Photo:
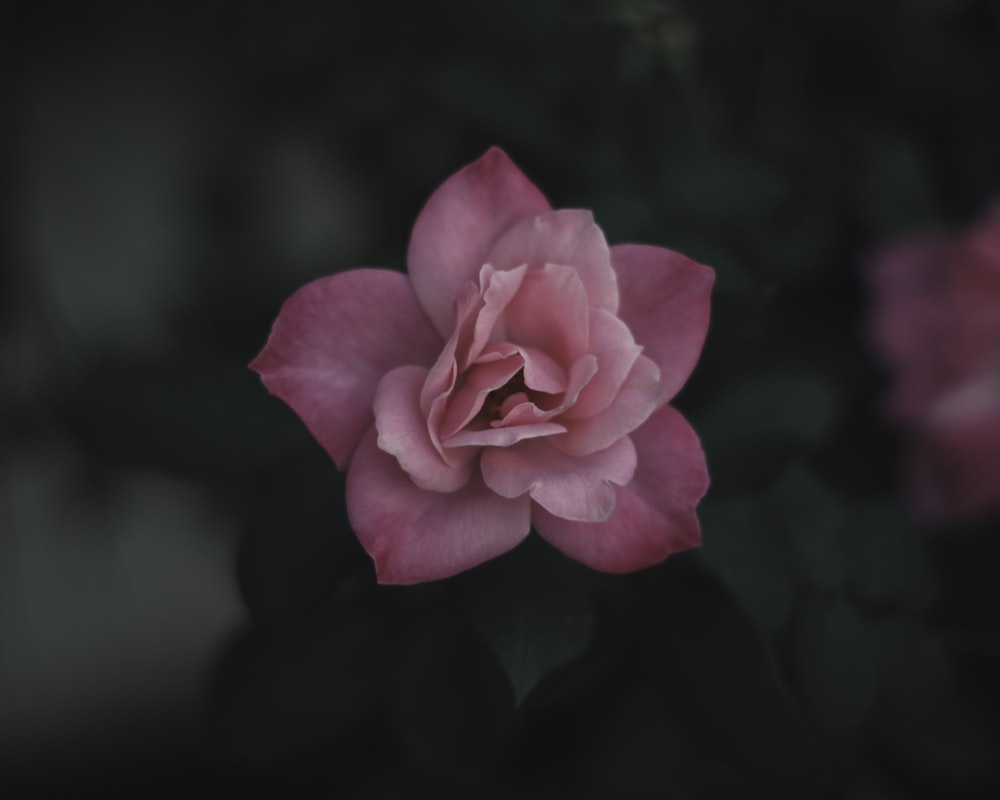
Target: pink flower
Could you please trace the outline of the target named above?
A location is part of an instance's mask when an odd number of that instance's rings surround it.
[[[623,572],[640,569],[701,542],[695,507],[709,485],[703,452],[691,426],[667,402],[683,385],[698,359],[707,330],[713,271],[667,249],[638,245],[609,246],[588,210],[552,210],[544,197],[501,150],[494,148],[447,180],[431,197],[415,222],[408,253],[409,275],[378,269],[356,269],[320,279],[300,289],[284,304],[265,348],[252,364],[270,391],[289,403],[346,476],[349,519],[383,583],[413,583],[448,577],[510,550],[534,528],[567,555],[602,571]]]
[[[960,519],[986,510],[1000,511],[1000,206],[985,221],[959,238],[931,234],[910,238],[891,245],[875,260],[871,274],[874,293],[872,328],[874,343],[895,375],[888,403],[889,414],[907,431],[911,448],[909,475],[916,509],[929,518],[939,520]]]

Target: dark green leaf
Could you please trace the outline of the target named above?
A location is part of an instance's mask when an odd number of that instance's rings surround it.
[[[114,462],[150,467],[197,479],[225,480],[258,468],[308,442],[308,435],[290,410],[268,394],[257,377],[245,366],[199,354],[178,354],[170,357],[99,370],[89,377],[66,409],[73,431],[91,452]]]
[[[354,724],[378,698],[379,685],[388,663],[387,639],[381,620],[370,614],[345,611],[315,612],[308,617],[271,626],[253,628],[242,635],[224,657],[215,680],[210,705],[211,733],[220,750],[240,757],[271,759],[303,754],[322,746]]]
[[[470,779],[493,769],[512,716],[512,698],[503,673],[492,654],[470,631],[444,619],[423,619],[409,630],[395,666],[390,712],[400,746],[407,759],[421,769],[455,778]]]
[[[895,605],[921,609],[931,601],[934,591],[933,579],[926,562],[921,534],[908,520],[897,505],[886,503],[872,503],[849,510],[845,530],[851,585],[864,600],[877,606]]]
[[[807,706],[826,729],[842,731],[855,727],[862,721],[874,702],[879,680],[879,665],[876,628],[856,608],[841,599],[815,600],[799,608],[795,643],[795,660],[799,686]]]
[[[479,633],[499,657],[513,689],[516,704],[520,704],[545,677],[581,656],[589,645],[592,628],[592,609],[588,588],[577,578],[580,568],[559,556],[554,558],[542,548],[524,547],[503,562],[480,574],[480,582],[468,600],[470,614]]]
[[[818,588],[828,590],[841,586],[847,577],[847,564],[843,531],[843,510],[834,492],[804,465],[792,463],[769,492],[776,511],[785,524],[791,546],[797,557],[798,569],[808,581]]]
[[[360,567],[373,576],[371,564],[349,526],[346,514],[343,477],[323,453],[317,453],[316,463],[290,465],[270,482],[268,492],[255,499],[248,526],[237,553],[236,564],[240,587],[251,612],[258,618],[274,619],[313,606],[334,593],[345,576]]]
[[[699,510],[703,533],[703,546],[695,554],[730,590],[750,618],[768,634],[776,634],[784,625],[791,610],[795,592],[792,559],[785,532],[774,512],[761,500],[748,497],[709,499]]]

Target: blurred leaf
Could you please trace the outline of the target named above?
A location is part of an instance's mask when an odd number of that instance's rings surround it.
[[[836,387],[826,378],[811,372],[782,371],[769,373],[755,373],[731,384],[724,393],[692,415],[694,424],[702,438],[713,470],[713,484],[717,487],[745,489],[766,484],[775,477],[798,447],[818,443],[827,434],[838,406]]]
[[[795,591],[791,559],[786,536],[774,514],[763,501],[749,497],[710,499],[702,505],[699,511],[703,532],[703,547],[694,554],[728,587],[749,617],[767,633],[774,636],[784,625],[792,607]]]
[[[671,190],[671,205],[682,215],[704,221],[723,223],[729,227],[736,226],[749,228],[769,215],[786,200],[789,190],[783,175],[763,161],[735,153],[719,153],[707,154],[697,151],[678,152],[669,164],[664,183]]]
[[[879,665],[876,629],[852,606],[840,598],[828,600],[817,599],[800,607],[796,626],[795,657],[798,679],[806,704],[826,728],[835,731],[843,731],[858,725],[873,705],[879,681]]]
[[[830,488],[802,464],[794,463],[788,467],[769,492],[777,512],[786,525],[791,546],[797,557],[799,569],[806,580],[821,590],[830,590],[841,586],[847,578],[847,564],[843,531],[843,513],[839,500]]]
[[[877,725],[892,748],[923,774],[942,779],[975,778],[996,770],[997,742],[991,739],[975,720],[967,707],[962,704],[956,689],[951,660],[940,638],[913,620],[900,616],[888,617],[880,624],[878,640],[881,663],[881,691],[885,702]]]
[[[843,800],[905,800],[908,796],[902,788],[896,789],[884,781],[872,776],[865,776],[851,787]]]
[[[927,565],[921,537],[897,505],[886,502],[872,503],[849,510],[845,534],[852,586],[863,599],[877,606],[905,606],[913,608],[922,608],[928,605],[934,593],[933,579]]]
[[[859,126],[856,133],[860,150],[860,173],[855,189],[854,205],[876,232],[884,234],[902,232],[931,223],[936,218],[934,197],[928,165],[922,153],[904,136]]]
[[[918,19],[935,20],[958,12],[973,4],[977,0],[903,0],[902,5],[906,12]]]
[[[389,663],[386,632],[380,619],[369,613],[342,610],[319,612],[277,625],[253,627],[238,639],[221,661],[210,699],[210,731],[218,748],[227,754],[250,759],[278,759],[309,752],[324,745],[354,724],[378,698],[383,677]]]
[[[97,370],[89,376],[65,409],[72,430],[90,452],[114,462],[151,467],[194,478],[223,481],[263,466],[308,441],[308,436],[292,413],[263,389],[258,378],[247,367],[203,354],[181,353],[155,360]]]
[[[343,476],[323,454],[316,454],[322,463],[300,467],[287,467],[267,483],[267,491],[254,498],[252,508],[248,509],[250,520],[237,554],[236,565],[241,591],[252,613],[259,618],[273,619],[314,605],[335,591],[344,577],[360,564],[369,562],[349,527],[346,513]]]
[[[545,677],[575,660],[586,651],[590,642],[593,620],[591,601],[585,586],[573,577],[577,567],[562,558],[555,559],[540,547],[523,546],[509,558],[479,573],[475,589],[466,600],[469,612],[479,633],[499,657],[514,691],[515,704],[520,705],[528,695]]]
[[[88,463],[61,438],[0,452],[0,709],[0,785],[18,749],[47,755],[62,746],[79,750],[79,758],[104,757],[133,744],[135,735],[154,726],[187,726],[197,720],[204,680],[219,647],[245,619],[231,576],[230,553],[236,526],[228,511],[200,487],[149,473],[118,474],[103,482],[100,497],[85,491],[93,486]]]
[[[427,88],[443,105],[489,131],[495,140],[530,146],[536,152],[545,153],[550,159],[567,163],[579,163],[580,140],[567,142],[551,123],[551,117],[540,110],[539,103],[545,103],[541,95],[527,94],[519,90],[510,73],[495,75],[493,69],[467,70],[442,69],[431,72],[426,79]],[[536,76],[536,80],[552,80],[551,76]],[[527,80],[528,76],[522,75],[522,80]]]
[[[720,764],[766,782],[794,783],[811,780],[819,766],[819,755],[801,714],[779,676],[772,654],[759,632],[740,611],[725,591],[706,575],[692,571],[682,574],[676,571],[641,601],[663,615],[659,628],[650,628],[648,647],[656,647],[661,661],[662,685],[682,716],[682,728],[695,746],[708,755],[703,782],[717,781]]]
[[[599,749],[600,759],[596,766],[596,779],[601,786],[615,792],[668,792],[671,798],[691,797],[690,776],[691,756],[684,730],[667,713],[661,698],[649,689],[644,689],[628,700],[613,718],[606,732],[606,743]]]
[[[778,210],[769,221],[754,229],[752,238],[757,258],[766,275],[781,280],[809,278],[838,247],[839,223],[832,208],[803,201]]]
[[[495,658],[472,633],[446,620],[423,618],[409,629],[396,663],[390,709],[401,748],[407,759],[418,768],[456,778],[471,779],[492,768],[512,717],[512,700],[509,686]]]
[[[800,439],[814,444],[826,433],[836,407],[835,389],[829,381],[819,375],[791,371],[747,377],[733,386],[701,416],[706,434],[723,441],[762,440],[769,438]]]

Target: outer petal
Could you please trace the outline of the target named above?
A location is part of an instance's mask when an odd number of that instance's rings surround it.
[[[591,523],[575,522],[560,518],[539,507],[533,509],[533,522],[540,535],[565,554],[598,570],[618,573],[629,572],[656,564],[672,553],[698,546],[702,540],[695,507],[708,488],[708,477],[703,453],[696,434],[676,410],[664,405],[635,435],[638,458],[635,478],[625,487],[618,489],[617,503],[611,516],[605,522]]]
[[[526,537],[530,529],[530,498],[506,499],[491,492],[477,476],[457,492],[446,494],[425,491],[415,486],[395,460],[377,447],[373,427],[363,439],[348,472],[346,488],[349,519],[361,543],[374,560],[380,583],[409,584],[445,578],[475,566],[510,550]]]
[[[590,211],[565,208],[526,220],[499,239],[489,255],[488,261],[499,270],[507,270],[526,263],[532,271],[550,264],[570,266],[576,269],[585,288],[590,306],[616,313],[619,307],[619,291],[607,244],[602,231],[595,223]]]
[[[642,425],[662,403],[663,392],[657,365],[641,354],[635,361],[629,374],[615,398],[604,410],[588,418],[572,420],[566,414],[558,418],[568,429],[566,434],[553,438],[552,444],[569,455],[582,456],[605,448]]]
[[[378,435],[377,447],[396,458],[399,464],[420,488],[438,492],[453,492],[467,484],[472,471],[471,454],[456,466],[446,462],[436,448],[429,431],[427,420],[421,412],[419,402],[420,392],[428,373],[426,368],[414,366],[401,366],[388,373],[379,384],[374,403],[375,424]]]
[[[523,219],[548,211],[550,206],[538,189],[513,163],[503,151],[495,147],[445,181],[431,196],[415,222],[407,257],[409,272],[417,298],[442,336],[449,336],[454,326],[454,301],[463,285],[469,281],[475,281],[495,241],[504,233]]]
[[[668,401],[680,390],[692,371],[702,350],[709,323],[710,294],[715,278],[714,271],[675,252],[662,248],[644,245],[627,244],[611,247],[611,256],[618,278],[621,301],[619,315],[632,331],[636,341],[644,348],[643,353],[659,366],[664,387],[664,400]]]
[[[372,407],[378,382],[389,370],[404,364],[431,364],[443,344],[417,303],[406,276],[390,270],[358,269],[319,279],[301,288],[284,303],[265,346],[249,367],[258,372],[268,389],[291,406],[339,467],[345,470],[357,445],[372,421]]]
[[[608,519],[615,506],[615,489],[611,484],[625,485],[632,479],[636,463],[636,451],[628,437],[624,437],[605,450],[579,458],[568,456],[553,447],[544,439],[530,439],[508,448],[491,448],[484,451],[481,460],[483,477],[489,487],[504,497],[517,497],[529,492],[532,499],[556,516],[566,519],[594,522]]]

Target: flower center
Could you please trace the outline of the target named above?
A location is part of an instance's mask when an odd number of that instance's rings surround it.
[[[513,408],[526,403],[531,403],[538,409],[545,411],[557,406],[559,398],[555,395],[533,389],[527,386],[525,382],[523,369],[516,372],[504,385],[490,392],[486,397],[480,410],[466,428],[474,430],[502,426],[504,420]]]
[[[486,421],[497,419],[508,410],[504,408],[509,398],[515,395],[522,395],[525,400],[530,399],[529,390],[524,381],[523,369],[521,369],[505,384],[499,388],[492,391],[487,395],[480,414],[486,415]]]

